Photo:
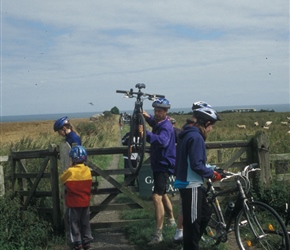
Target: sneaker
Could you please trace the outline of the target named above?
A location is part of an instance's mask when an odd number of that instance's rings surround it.
[[[177,241],[181,241],[183,238],[183,230],[181,229],[176,229],[176,232],[174,236],[174,240]]]
[[[170,227],[174,227],[177,226],[175,220],[176,219],[168,219],[167,224],[166,222],[166,226]]]
[[[163,237],[161,233],[159,236],[159,234],[155,234],[153,238],[148,244],[149,245],[154,245],[159,243],[163,241]]]
[[[92,250],[92,249],[89,243],[84,245],[83,244],[83,249],[86,250]]]
[[[74,245],[72,248],[72,250],[82,250],[83,249],[82,245]]]

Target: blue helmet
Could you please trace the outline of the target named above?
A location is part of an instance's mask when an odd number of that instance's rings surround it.
[[[163,98],[159,98],[155,100],[152,104],[153,107],[156,108],[161,108],[170,109],[171,105],[169,101],[167,99]]]
[[[72,147],[70,151],[69,150],[69,155],[72,159],[72,162],[75,163],[82,163],[86,161],[87,159],[87,153],[84,147],[83,147],[79,145]]]
[[[194,102],[192,106],[192,110],[193,110],[205,107],[211,108],[213,107],[209,104],[203,101],[197,101],[199,102]]]
[[[69,120],[67,119],[68,117],[66,116],[61,118],[60,118],[55,121],[53,128],[55,132],[61,129],[65,124],[69,124]]]

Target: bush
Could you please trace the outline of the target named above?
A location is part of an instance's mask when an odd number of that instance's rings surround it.
[[[26,210],[21,210],[21,204],[20,199],[19,199],[8,194],[0,198],[0,249],[10,250],[19,249],[27,250],[31,249],[40,249],[47,244],[52,229],[49,223],[39,218],[35,207],[30,207]]]
[[[111,113],[117,115],[121,114],[120,113],[119,109],[115,106],[111,109]]]
[[[259,193],[253,193],[256,198],[256,200],[258,200],[270,205],[272,207],[280,214],[283,214],[285,210],[285,203],[289,203],[290,201],[289,185],[285,185],[285,182],[281,181],[275,178],[273,181],[271,186],[267,187],[266,187],[261,184],[260,183]]]

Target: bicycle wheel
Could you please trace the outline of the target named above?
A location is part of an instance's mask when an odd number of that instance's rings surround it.
[[[272,250],[289,249],[289,240],[285,226],[282,220],[275,210],[266,204],[259,202],[249,202],[245,207],[246,209],[241,210],[236,219],[235,228],[236,239],[238,244],[239,248],[243,250],[250,249],[270,249]]]
[[[212,246],[220,244],[221,242],[225,242],[227,239],[227,234],[223,224],[219,212],[218,214],[218,209],[216,205],[217,204],[212,203],[211,205],[212,209],[212,214],[210,220],[202,238],[205,243],[203,243],[207,246]]]
[[[146,131],[145,120],[142,114],[140,113],[136,113],[138,114],[133,114],[133,117],[131,121],[128,145],[128,165],[130,169],[133,174],[138,173],[141,167],[143,160],[145,152],[146,140]],[[139,133],[139,125],[143,125],[143,131]]]

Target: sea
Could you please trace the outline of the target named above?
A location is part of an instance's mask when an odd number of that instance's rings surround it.
[[[215,108],[217,112],[232,110],[237,109],[254,109],[257,111],[263,110],[267,110],[277,112],[290,112],[290,104],[266,104],[264,105],[251,105],[229,106],[216,106]],[[61,114],[54,113],[54,114],[21,115],[9,116],[0,116],[0,122],[22,122],[50,120],[55,120],[65,115]],[[103,113],[101,112],[88,112],[70,113],[64,114],[70,118],[68,119],[85,118],[89,118],[94,115]],[[169,112],[176,113],[186,113],[191,112],[191,108],[172,108]],[[119,110],[121,112],[132,113],[132,110]]]

